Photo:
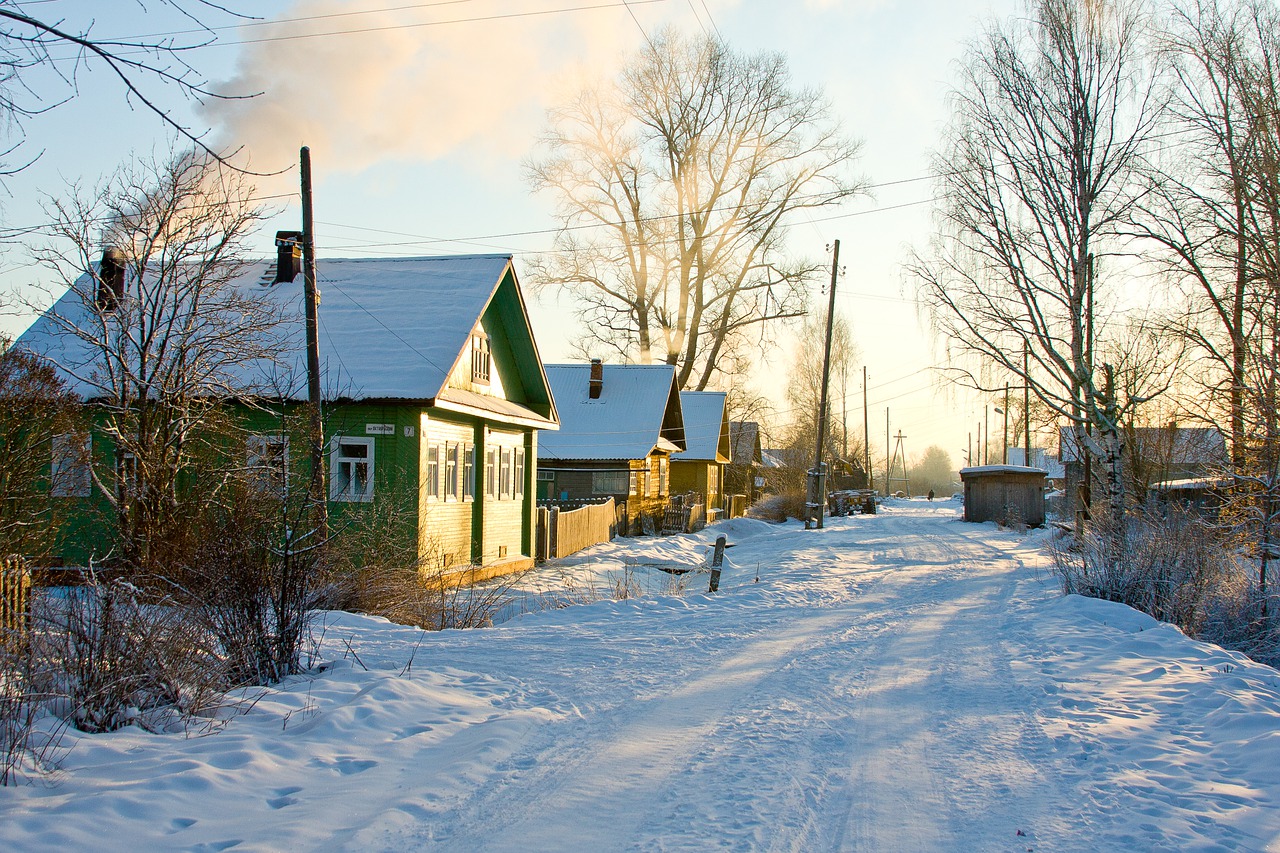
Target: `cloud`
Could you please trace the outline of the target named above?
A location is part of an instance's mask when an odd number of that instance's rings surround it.
[[[218,85],[221,91],[263,93],[247,100],[210,102],[203,113],[219,145],[239,148],[255,170],[279,169],[294,162],[299,146],[308,145],[337,169],[354,173],[386,160],[427,161],[463,151],[477,157],[523,157],[541,127],[545,109],[563,95],[567,81],[611,75],[641,37],[624,7],[528,16],[534,9],[561,9],[573,4],[501,0],[480,4],[458,3],[367,13],[378,7],[365,0],[299,0],[274,23],[243,28],[238,37],[245,40],[234,77]]]

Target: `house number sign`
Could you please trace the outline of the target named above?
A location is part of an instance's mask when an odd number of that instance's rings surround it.
[[[395,431],[394,424],[366,424],[366,434],[371,435],[383,435],[385,436],[394,435]]]

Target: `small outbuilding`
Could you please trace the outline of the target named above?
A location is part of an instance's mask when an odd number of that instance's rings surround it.
[[[989,465],[965,468],[960,471],[964,492],[964,521],[971,522],[1021,523],[1033,527],[1043,526],[1045,521],[1045,498],[1046,470],[1012,465]]]

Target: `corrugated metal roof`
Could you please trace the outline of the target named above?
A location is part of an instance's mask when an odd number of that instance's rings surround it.
[[[664,417],[673,397],[679,409],[679,397],[675,389],[675,368],[670,365],[602,365],[603,382],[600,398],[589,398],[590,364],[585,364],[545,365],[545,371],[555,400],[560,422],[560,431],[539,435],[538,454],[541,460],[606,460],[641,459],[649,455],[661,438]]]
[[[723,392],[693,392],[685,391],[680,394],[688,449],[675,455],[676,460],[717,461],[728,462],[727,457],[718,459],[727,395]]]
[[[323,259],[318,262],[318,285],[322,298],[319,337],[326,398],[426,400],[437,396],[512,259],[507,254],[381,259]],[[231,380],[249,390],[259,389],[269,375],[292,377],[296,396],[305,397],[305,352],[303,278],[300,274],[293,282],[264,287],[263,280],[270,282],[274,261],[250,263],[234,282],[236,287],[271,300],[283,320],[276,334],[287,339],[289,349],[281,365],[243,364]],[[59,324],[46,314],[37,319],[16,343],[61,365],[87,365],[95,355],[87,344],[59,331]],[[49,311],[79,324],[89,319],[92,311],[73,287]],[[93,389],[66,376],[80,396],[91,397]]]

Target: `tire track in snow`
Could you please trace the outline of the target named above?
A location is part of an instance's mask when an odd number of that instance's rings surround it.
[[[576,746],[570,756],[545,753],[522,759],[524,775],[481,796],[459,816],[464,834],[433,840],[447,850],[550,850],[564,847],[563,826],[574,826],[574,848],[606,851],[633,843],[639,827],[667,791],[680,782],[672,777],[719,726],[722,718],[763,680],[793,659],[797,648],[809,643],[814,633],[829,633],[841,625],[844,614],[827,612],[763,637],[756,635],[749,643],[693,676],[684,678],[661,695],[636,701],[606,721],[577,721]],[[562,731],[551,743],[564,743]],[[478,833],[466,832],[465,827],[480,827]]]

